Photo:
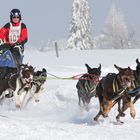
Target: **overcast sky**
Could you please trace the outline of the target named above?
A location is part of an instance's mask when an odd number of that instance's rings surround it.
[[[9,21],[9,16],[11,9],[15,8],[19,8],[21,11],[23,20],[22,21],[27,25],[29,34],[29,41],[28,43],[33,45],[35,46],[39,45],[41,41],[48,40],[48,39],[53,40],[55,40],[63,38],[68,38],[69,30],[69,23],[71,19],[71,14],[72,4],[73,0],[21,0],[0,0],[1,7],[0,11],[0,27],[2,27],[5,23]],[[125,21],[129,26],[133,26],[138,29],[140,28],[140,15],[139,17],[140,9],[140,0],[89,0],[89,4],[91,9],[91,13],[93,24],[93,35],[95,36],[99,34],[102,30],[105,24],[105,21],[109,13],[110,7],[111,9],[112,4],[114,4],[119,8],[120,8],[124,17]]]

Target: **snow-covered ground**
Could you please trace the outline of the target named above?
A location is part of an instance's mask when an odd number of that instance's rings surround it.
[[[125,123],[122,125],[116,125],[115,117],[117,113],[116,107],[113,108],[110,113],[108,118],[105,119],[101,117],[100,119],[100,124],[96,124],[93,120],[93,118],[97,113],[99,109],[98,101],[95,97],[91,100],[90,111],[86,112],[79,108],[78,104],[78,100],[76,87],[77,80],[70,80],[72,79],[64,80],[55,78],[48,75],[48,79],[45,85],[45,90],[43,94],[40,98],[40,102],[36,103],[32,101],[25,107],[21,109],[16,109],[14,102],[10,100],[6,100],[3,104],[0,105],[0,140],[92,140],[125,140],[123,139],[132,140],[139,139],[140,135],[139,131],[140,129],[140,105],[139,100],[136,104],[136,108],[137,114],[135,119],[132,119],[129,114],[129,109],[126,113],[126,117],[122,119]],[[136,65],[135,59],[140,57],[140,49],[134,50],[104,50],[82,51],[63,51],[59,52],[59,58],[56,57],[55,52],[49,52],[25,51],[24,61],[32,65],[38,70],[44,67],[47,69],[48,73],[61,77],[65,78],[80,74],[87,72],[86,71],[85,63],[87,63],[92,67],[98,67],[100,63],[102,66],[102,76],[106,75],[109,72],[117,72],[113,65],[116,64],[121,67],[131,66],[134,70]]]

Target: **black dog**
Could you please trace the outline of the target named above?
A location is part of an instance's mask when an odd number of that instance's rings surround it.
[[[87,64],[85,64],[85,65],[87,69],[87,73],[81,76],[76,86],[77,90],[78,90],[79,106],[82,106],[81,103],[81,99],[83,103],[83,106],[88,112],[89,108],[88,110],[88,104],[89,104],[92,97],[95,96],[96,92],[96,87],[99,81],[99,78],[101,74],[101,65],[97,68],[92,68]]]

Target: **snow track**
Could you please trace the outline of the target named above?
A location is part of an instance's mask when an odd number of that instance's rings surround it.
[[[33,101],[29,102],[27,106],[21,109],[16,109],[14,102],[8,99],[5,100],[0,106],[0,139],[9,140],[55,140],[87,140],[91,139],[98,140],[125,140],[123,139],[131,140],[138,139],[140,136],[139,129],[140,131],[140,105],[139,100],[136,104],[136,109],[137,113],[135,119],[132,119],[129,114],[129,110],[126,111],[126,116],[122,119],[125,123],[122,125],[117,125],[116,122],[115,117],[117,113],[116,105],[111,111],[108,118],[105,119],[101,117],[99,120],[101,122],[98,124],[93,121],[93,117],[98,113],[99,109],[98,99],[92,98],[89,112],[82,110],[78,105],[78,99],[76,87],[77,80],[64,80],[54,79],[52,80],[48,79],[45,86],[45,90],[40,99],[40,102],[35,102]],[[122,50],[113,52],[113,50],[105,51],[94,50],[93,52],[80,51],[80,53],[76,52],[65,52],[65,54],[62,53],[59,58],[56,59],[53,53],[41,53],[37,52],[30,54],[30,52],[26,52],[27,57],[25,59],[26,62],[31,61],[29,62],[37,68],[37,69],[41,69],[42,67],[46,67],[48,71],[58,76],[67,77],[86,72],[84,65],[86,63],[94,67],[98,67],[99,63],[103,64],[102,65],[102,76],[109,72],[117,72],[113,66],[114,63],[122,67],[130,65],[134,69],[136,65],[134,60],[139,57],[140,50],[133,50],[127,51],[122,52]],[[121,57],[123,53],[126,54],[127,52],[127,60],[125,56],[121,58]],[[104,59],[100,58],[101,54],[104,54]],[[108,56],[113,57],[111,62]],[[40,58],[39,63],[35,58]],[[42,60],[46,59],[45,64]],[[49,57],[53,60],[48,61]],[[29,59],[34,57],[35,59]],[[92,56],[94,58],[91,60]],[[83,58],[84,55],[85,61]],[[118,58],[119,60],[115,59]]]

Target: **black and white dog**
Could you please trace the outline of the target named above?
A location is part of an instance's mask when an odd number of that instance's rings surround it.
[[[16,107],[21,107],[28,92],[31,89],[33,82],[34,68],[31,66],[26,64],[22,64],[21,66],[20,64],[19,70],[11,68],[7,68],[5,78],[0,80],[0,96],[1,100],[5,98],[6,96],[6,98],[10,98],[14,96]]]
[[[43,88],[45,81],[46,83],[47,76],[47,72],[45,68],[44,68],[41,70],[35,71],[34,74],[33,83],[31,91],[32,92],[32,96],[35,100],[35,102],[38,102],[39,100],[39,96],[42,94],[44,87]]]
[[[19,73],[17,78],[16,81],[16,88],[14,92],[15,102],[16,103],[16,107],[21,108],[23,105],[24,100],[27,94],[28,94],[32,87],[33,81],[34,72],[34,68],[32,66],[25,64],[23,66],[23,63],[20,67]]]

